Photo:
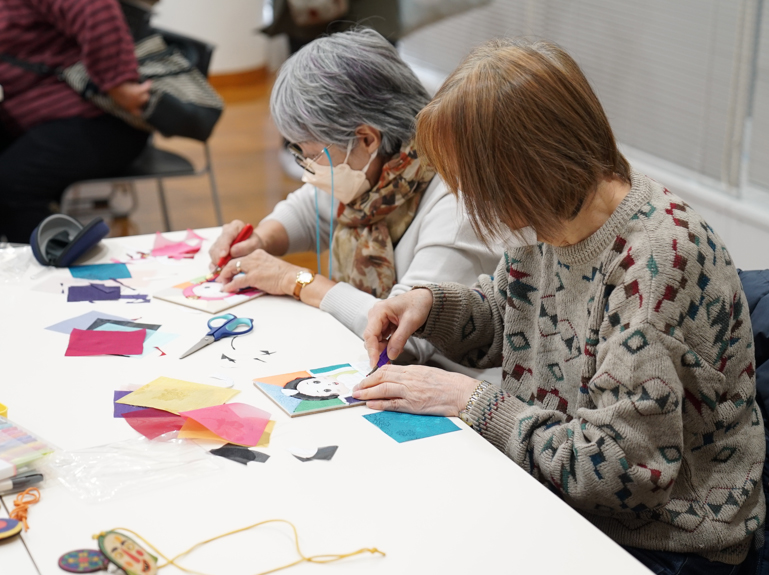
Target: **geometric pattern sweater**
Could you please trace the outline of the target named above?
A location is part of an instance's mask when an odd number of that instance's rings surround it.
[[[749,310],[737,272],[722,241],[702,217],[676,196],[645,176],[633,170],[631,190],[600,230],[578,244],[562,248],[544,244],[508,249],[493,277],[482,276],[473,290],[457,284],[429,284],[435,300],[429,318],[417,335],[429,340],[449,358],[473,367],[504,366],[502,387],[489,386],[470,411],[473,428],[619,544],[655,550],[698,553],[711,560],[737,564],[745,558],[752,541],[762,542],[765,507],[761,478],[765,450],[764,427],[755,399],[754,356]]]

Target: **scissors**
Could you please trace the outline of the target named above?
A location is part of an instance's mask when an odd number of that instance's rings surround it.
[[[253,330],[253,319],[249,318],[239,318],[233,314],[228,313],[210,318],[207,323],[209,330],[206,336],[184,353],[180,358],[181,359],[186,357],[222,338],[242,335]],[[247,329],[237,329],[245,325]]]

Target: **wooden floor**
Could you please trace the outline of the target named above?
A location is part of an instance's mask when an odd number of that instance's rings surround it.
[[[219,90],[227,105],[209,143],[212,151],[214,170],[219,190],[225,223],[237,219],[256,224],[271,211],[275,204],[302,184],[284,175],[277,157],[283,142],[269,114],[269,98],[272,82],[271,78],[260,85]],[[166,195],[172,230],[216,226],[216,221],[207,177],[170,179],[165,181]],[[137,185],[138,209],[127,218],[121,218],[111,221],[112,236],[143,234],[163,230],[162,218],[156,189],[153,182],[142,182]],[[204,165],[202,147],[198,142],[186,139],[156,137],[156,145],[185,155],[198,166]],[[315,256],[311,254],[299,254],[288,259],[314,269]]]

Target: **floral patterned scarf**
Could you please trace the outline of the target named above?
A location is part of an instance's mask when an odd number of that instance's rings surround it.
[[[333,280],[345,282],[382,300],[388,296],[396,281],[394,258],[394,247],[412,222],[423,194],[435,174],[435,170],[430,166],[421,162],[411,140],[402,146],[400,150],[383,168],[378,184],[349,204],[339,204],[337,226],[332,242]]]

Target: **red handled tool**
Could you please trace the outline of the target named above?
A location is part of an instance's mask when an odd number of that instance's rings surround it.
[[[254,229],[251,224],[247,224],[234,239],[230,246],[230,249],[236,244],[248,239],[252,234]],[[219,276],[224,266],[233,258],[229,251],[226,255],[221,257],[216,268],[207,278],[207,279],[211,280]]]

